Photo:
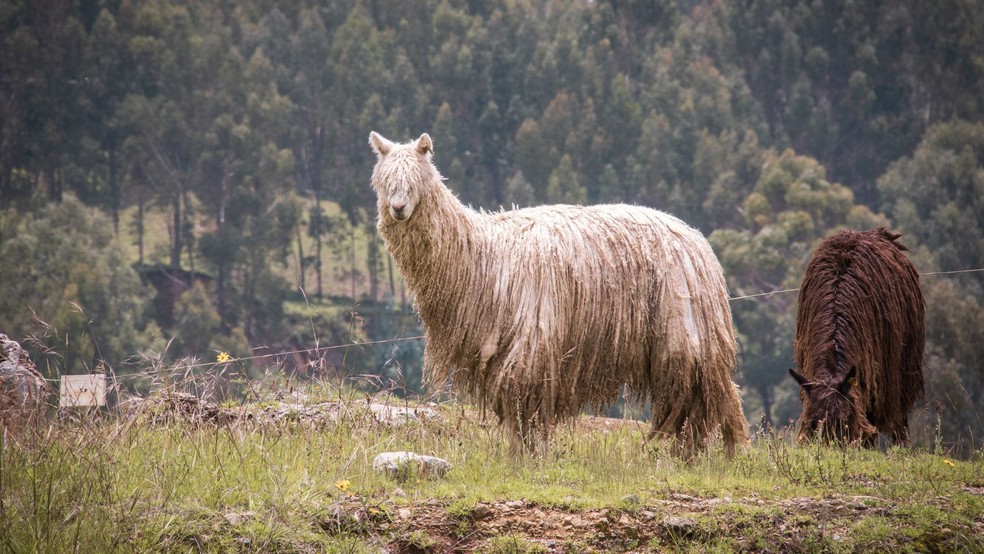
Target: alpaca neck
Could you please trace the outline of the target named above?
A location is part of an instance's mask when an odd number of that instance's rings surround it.
[[[379,229],[411,292],[417,295],[417,304],[425,304],[437,295],[444,296],[450,280],[460,281],[462,271],[469,266],[478,226],[477,214],[465,206],[442,184],[421,198],[412,216],[407,221],[398,221],[392,218],[386,208],[381,205]]]

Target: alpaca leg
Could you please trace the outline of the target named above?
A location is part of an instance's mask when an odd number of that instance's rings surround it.
[[[729,390],[725,400],[721,408],[724,413],[723,422],[721,427],[722,431],[722,436],[726,455],[730,458],[734,456],[736,452],[736,445],[740,444],[743,445],[749,441],[749,433],[747,421],[743,413],[740,398],[735,386],[729,385]]]
[[[661,417],[654,417],[651,422],[651,428],[647,435],[647,441],[656,438],[661,440],[668,439],[672,441],[671,452],[673,456],[689,459],[702,449],[703,443],[697,439],[698,430],[690,421],[689,414],[685,412],[677,412],[675,417],[669,417],[665,414]]]
[[[705,451],[710,431],[708,422],[716,419],[709,405],[701,384],[699,380],[694,385],[690,395],[690,399],[684,412],[682,419],[678,420],[675,431],[677,437],[680,456],[686,458],[691,458],[700,453]]]
[[[508,441],[509,455],[512,459],[517,460],[527,457],[531,453],[532,438],[533,432],[530,428],[529,422],[523,421],[520,415],[516,414],[514,420],[507,420],[503,422]]]
[[[509,453],[512,458],[518,459],[546,454],[547,431],[542,424],[536,410],[531,415],[521,405],[518,410],[509,418],[502,420],[509,439]]]
[[[668,440],[672,441],[672,446],[671,450],[674,454],[681,449],[681,444],[683,440],[682,432],[686,418],[686,414],[681,412],[677,407],[658,406],[654,398],[652,403],[650,425],[650,429],[647,434],[646,440]]]

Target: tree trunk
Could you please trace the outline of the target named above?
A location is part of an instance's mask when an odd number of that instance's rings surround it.
[[[317,297],[319,301],[324,298],[323,283],[323,235],[326,231],[321,206],[322,184],[322,158],[325,141],[324,127],[317,122],[310,120],[309,133],[311,143],[310,154],[305,157],[305,166],[307,170],[309,183],[315,198],[315,209],[319,219],[319,224],[316,233],[313,233],[315,240],[315,265],[317,281]]]
[[[368,241],[367,250],[367,262],[369,275],[370,289],[370,297],[373,302],[378,301],[379,277],[379,252],[378,237],[370,218],[366,224],[366,232]]]
[[[181,233],[182,221],[182,210],[181,195],[179,190],[179,194],[175,194],[172,202],[173,216],[172,222],[173,226],[172,234],[171,257],[170,263],[172,271],[176,272],[180,270],[180,259],[183,248]]]
[[[137,214],[135,224],[137,236],[138,256],[138,263],[142,266],[144,262],[144,188],[142,187],[138,187],[137,209]]]
[[[356,276],[357,272],[356,265],[356,258],[357,260],[356,251],[355,240],[356,226],[352,225],[351,228],[351,242],[350,265],[351,273],[351,297],[354,303],[357,299],[356,290]]]
[[[318,231],[315,235],[316,242],[315,249],[316,263],[315,261],[317,284],[317,297],[319,301],[323,300],[323,243],[322,239],[324,220],[320,204],[320,193],[315,189],[315,205],[319,220],[319,224]]]
[[[47,170],[42,170],[41,176],[47,176],[46,181],[47,189],[49,200],[60,203],[62,199],[62,187],[61,172],[58,167],[49,173]]]
[[[114,235],[119,236],[119,230],[121,199],[120,183],[118,177],[116,148],[110,148],[107,152],[108,183],[110,194],[109,204],[110,204],[114,230]]]
[[[388,276],[390,292],[390,298],[395,300],[396,296],[395,283],[392,258],[387,251],[386,255]]]
[[[220,318],[220,331],[224,334],[229,333],[231,329],[228,323],[229,319],[226,310],[226,301],[225,303],[227,273],[226,271],[227,263],[225,259],[220,259],[218,262],[216,284],[216,308]],[[222,232],[225,222],[225,213],[228,183],[227,180],[228,171],[224,171],[222,179],[220,183],[220,194],[216,229],[219,236],[222,236]]]
[[[189,266],[189,272],[193,277],[195,270],[194,241],[195,237],[194,235],[193,224],[190,218],[191,212],[189,204],[187,188],[182,191],[182,201],[184,206],[183,215],[183,231],[187,232],[185,243],[187,247]]]
[[[306,294],[305,278],[306,268],[302,236],[301,225],[298,225],[296,230],[298,267],[299,267],[298,285],[301,291]]]

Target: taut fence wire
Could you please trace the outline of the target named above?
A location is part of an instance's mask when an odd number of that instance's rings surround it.
[[[367,346],[423,339],[423,334],[414,336],[400,337],[360,342],[353,342],[342,344],[271,353],[251,356],[233,358],[220,362],[213,361],[207,362],[200,362],[182,365],[187,368],[209,367],[221,363],[229,363],[263,359],[274,357],[287,356],[298,354],[310,354],[346,348]],[[769,297],[776,295],[794,292],[798,292],[800,288],[793,288],[756,293],[729,298],[729,301],[734,301]],[[969,269],[918,273],[921,276],[935,276],[984,272],[984,268]],[[130,378],[144,376],[138,373],[136,374],[113,375],[113,379]],[[58,379],[46,379],[50,381],[58,381]]]

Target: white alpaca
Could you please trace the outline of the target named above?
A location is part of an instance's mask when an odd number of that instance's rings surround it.
[[[547,206],[496,213],[477,212],[463,205],[445,185],[432,160],[432,141],[427,134],[408,144],[396,144],[373,132],[369,142],[378,156],[371,180],[378,197],[378,228],[405,279],[425,329],[425,365],[430,383],[448,379],[495,413],[510,434],[512,452],[543,450],[551,429],[560,421],[575,417],[587,406],[602,407],[615,400],[623,383],[639,398],[651,400],[651,435],[675,435],[683,453],[702,449],[709,435],[720,427],[728,453],[747,438],[747,425],[731,375],[736,360],[736,343],[723,271],[704,236],[678,219],[651,209],[629,205]]]

